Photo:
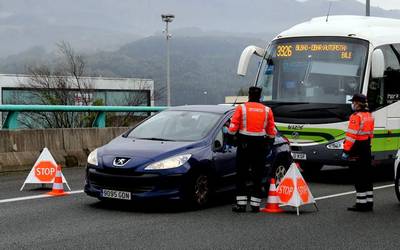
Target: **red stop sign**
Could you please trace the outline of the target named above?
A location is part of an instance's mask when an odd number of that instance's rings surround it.
[[[303,178],[297,178],[297,189],[300,196],[303,202],[308,202],[309,198],[309,194],[308,187],[306,183]]]
[[[46,182],[52,181],[54,178],[56,174],[56,168],[57,168],[52,162],[48,161],[42,161],[34,167],[34,173],[35,177],[41,181]]]
[[[292,179],[290,178],[285,178],[280,184],[277,190],[277,192],[280,198],[281,202],[285,203],[289,201],[292,197],[294,192],[294,183]]]

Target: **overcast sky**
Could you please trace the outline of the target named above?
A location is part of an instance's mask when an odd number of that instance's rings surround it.
[[[394,9],[400,9],[400,0],[370,0],[370,5],[380,7],[387,10]],[[366,2],[366,0],[357,0],[360,2]]]
[[[400,9],[400,0],[370,0],[371,7],[372,6],[374,6],[379,7],[383,9],[389,10],[394,9]],[[363,3],[366,3],[366,0],[356,0]],[[297,0],[301,2],[307,1],[309,0]],[[339,1],[337,0],[325,0],[328,1]],[[343,0],[345,1],[347,0]]]
[[[237,0],[209,0],[205,1],[193,0],[0,0],[0,58],[6,56],[22,52],[38,46],[47,50],[53,50],[56,43],[60,41],[68,41],[75,48],[86,51],[109,50],[114,50],[125,44],[148,36],[161,35],[165,25],[161,22],[160,14],[170,12],[176,15],[176,20],[170,25],[174,36],[220,36],[239,35],[247,37],[264,38],[271,37],[284,30],[296,24],[310,19],[317,16],[324,16],[328,13],[329,1],[333,1],[330,15],[365,15],[365,0],[254,0],[249,1]],[[370,0],[372,5],[371,16],[400,19],[400,0]]]

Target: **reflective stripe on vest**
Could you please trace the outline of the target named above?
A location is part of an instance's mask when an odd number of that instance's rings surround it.
[[[356,113],[354,114],[350,117],[349,126],[346,132],[346,135],[344,145],[344,150],[345,150],[349,151],[355,142],[356,140],[363,141],[373,137],[374,122],[374,118],[372,116],[369,112],[359,112],[361,113]],[[359,117],[359,124],[355,122],[355,117]]]
[[[355,136],[357,138],[353,138],[349,136],[346,136],[346,140],[352,141],[355,140],[367,140],[368,138],[372,138],[373,132],[373,130],[363,131],[366,122],[372,122],[373,124],[374,120],[373,117],[368,113],[369,114],[368,117],[364,117],[361,113],[356,113],[355,115],[359,117],[361,122],[360,121],[360,126],[358,130],[351,129],[347,129],[347,133]],[[349,139],[347,138],[351,138],[354,140]]]
[[[269,110],[271,110],[267,107],[265,107],[265,116],[264,123],[263,127],[266,128],[268,120]]]
[[[241,104],[242,114],[242,123],[239,130],[239,133],[244,135],[253,136],[265,136],[266,134],[266,128],[268,121],[268,114],[270,109],[261,104],[251,104],[245,105],[247,104]],[[263,113],[264,117],[263,118],[258,120],[252,121],[247,120],[249,119],[254,118],[254,113]],[[250,126],[254,126],[254,122],[260,122],[261,119],[263,121],[259,125],[259,130],[252,129],[248,127],[250,122]],[[257,107],[252,107],[251,105],[255,105]],[[253,116],[249,114],[253,112]],[[259,110],[263,109],[261,112]]]
[[[247,112],[245,104],[241,104],[242,112],[242,124],[243,128],[247,128]]]

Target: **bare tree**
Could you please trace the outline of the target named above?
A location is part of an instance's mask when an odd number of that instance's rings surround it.
[[[28,82],[19,84],[24,88],[29,89],[29,98],[19,94],[15,96],[15,102],[21,104],[63,105],[105,105],[104,100],[100,99],[95,99],[95,91],[86,71],[86,63],[82,55],[76,53],[70,45],[65,42],[57,43],[58,53],[57,60],[52,64],[32,65],[27,67],[26,73],[30,76]],[[20,122],[24,127],[36,127],[38,126],[48,128],[75,127],[86,127],[91,125],[96,116],[96,113],[80,112],[41,112],[39,113],[24,113]],[[161,100],[165,94],[165,89],[159,89],[153,92],[153,97],[149,92],[150,87],[146,81],[144,81],[135,86],[135,91],[125,91],[118,101],[119,105],[136,106],[149,105],[148,100]],[[142,113],[138,114],[130,113],[108,113],[107,126],[131,126],[146,117],[149,113]],[[146,93],[145,97],[142,93]]]
[[[31,99],[18,100],[19,103],[30,104],[57,105],[91,105],[93,101],[93,88],[89,78],[85,77],[86,73],[85,71],[86,65],[83,57],[75,52],[67,42],[62,42],[57,44],[59,54],[58,57],[58,62],[52,65],[27,66],[27,72],[29,79],[27,83],[22,83],[21,86],[30,89]],[[22,124],[28,127],[32,127],[38,124],[42,126],[50,128],[71,127],[80,127],[87,126],[88,120],[84,118],[90,114],[86,113],[49,112],[48,112],[40,113],[28,113],[25,118],[20,120]]]
[[[135,86],[135,92],[124,92],[121,98],[122,102],[127,106],[145,106],[149,105],[151,101],[157,101],[161,99],[165,96],[166,89],[165,87],[157,90],[152,92],[154,93],[149,93],[150,86],[144,82],[142,82]],[[138,113],[132,112],[126,112],[124,113],[120,113],[108,114],[107,126],[112,126],[116,127],[125,126],[130,126],[134,125],[147,117],[152,113],[148,112],[142,112]]]

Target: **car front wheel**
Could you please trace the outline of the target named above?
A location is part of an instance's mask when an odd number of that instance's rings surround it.
[[[208,205],[211,195],[211,181],[209,175],[203,173],[199,173],[193,175],[185,186],[184,189],[185,196],[184,199],[188,205],[189,205],[196,208],[202,208]]]
[[[291,163],[291,161],[290,157],[281,157],[275,162],[274,167],[274,171],[271,177],[275,178],[276,188],[279,185],[286,173],[290,167]]]

